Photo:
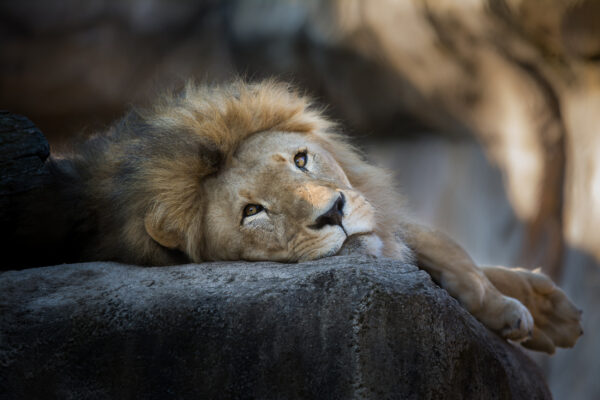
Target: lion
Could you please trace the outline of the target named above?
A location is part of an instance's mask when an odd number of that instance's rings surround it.
[[[416,263],[488,328],[531,349],[552,353],[556,347],[572,347],[582,332],[580,322],[581,313],[549,278],[540,272],[500,267],[478,267],[461,247],[441,232],[410,222],[406,217],[390,173],[368,163],[339,130],[308,98],[289,85],[272,80],[254,83],[238,80],[224,85],[188,85],[179,93],[162,96],[152,107],[135,109],[105,132],[92,137],[72,151],[51,159],[52,170],[63,187],[56,196],[71,199],[70,233],[79,239],[79,260],[108,260],[144,265],[163,265],[220,260],[299,262],[343,254],[358,253]]]

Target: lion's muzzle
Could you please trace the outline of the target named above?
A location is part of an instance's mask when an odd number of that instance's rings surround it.
[[[327,225],[336,226],[340,226],[345,231],[342,224],[342,219],[344,215],[343,211],[345,204],[345,198],[344,194],[340,192],[339,196],[329,210],[324,213],[317,218],[314,224],[309,226],[310,228],[315,229],[320,229]]]

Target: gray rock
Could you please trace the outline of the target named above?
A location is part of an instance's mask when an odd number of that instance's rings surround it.
[[[416,267],[390,260],[350,257],[335,257],[302,264],[253,263],[235,262],[148,268],[101,262],[66,265],[0,273],[0,398],[5,399],[225,398],[401,398],[486,399],[503,398],[526,399],[551,398],[545,383],[535,365],[519,350],[486,329]]]

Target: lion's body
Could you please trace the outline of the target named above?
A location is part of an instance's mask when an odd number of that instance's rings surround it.
[[[209,87],[189,85],[180,95],[166,96],[152,108],[131,113],[107,132],[92,138],[72,153],[52,161],[57,172],[77,194],[78,202],[72,213],[86,217],[86,222],[72,218],[86,240],[82,247],[82,258],[88,260],[109,260],[148,265],[162,265],[210,260],[266,260],[294,262],[334,255],[353,248],[372,255],[410,260],[412,248],[421,266],[478,318],[492,329],[511,339],[524,340],[533,335],[526,345],[551,352],[555,345],[572,346],[579,335],[579,315],[561,291],[540,274],[489,273],[492,283],[460,247],[436,232],[406,222],[390,174],[367,163],[330,122],[311,106],[309,100],[284,85],[269,81],[253,85],[238,81],[230,85]],[[548,281],[553,289],[551,302],[563,305],[561,328],[547,333],[541,341],[538,320],[556,317],[551,309],[534,317],[519,301],[501,294],[496,287],[506,287],[514,277],[521,282]]]

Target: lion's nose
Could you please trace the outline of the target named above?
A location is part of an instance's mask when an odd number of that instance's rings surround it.
[[[330,209],[316,219],[314,224],[309,227],[316,229],[320,229],[327,225],[337,225],[342,226],[343,209],[345,204],[345,198],[342,192]]]

